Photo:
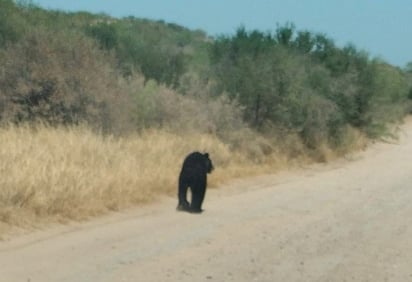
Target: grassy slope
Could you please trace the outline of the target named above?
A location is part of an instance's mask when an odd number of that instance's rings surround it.
[[[258,165],[240,153],[231,152],[230,148],[212,135],[197,134],[180,136],[163,131],[155,130],[123,137],[104,137],[84,127],[60,128],[51,128],[44,126],[39,126],[35,129],[23,126],[18,127],[11,126],[0,128],[0,187],[0,235],[14,226],[24,227],[37,226],[41,223],[84,219],[110,211],[122,209],[153,201],[164,195],[174,196],[177,190],[177,178],[182,161],[186,154],[194,150],[209,151],[216,168],[210,178],[211,187],[235,177],[271,172],[285,161],[285,156],[277,155]]]

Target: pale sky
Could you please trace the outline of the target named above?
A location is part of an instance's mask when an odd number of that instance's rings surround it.
[[[334,40],[337,45],[342,47],[348,43],[352,43],[359,49],[367,51],[372,57],[380,57],[391,64],[403,67],[412,60],[412,0],[70,0],[32,0],[41,7],[69,11],[87,11],[95,13],[103,12],[114,17],[134,16],[138,18],[144,18],[164,21],[170,23],[175,23],[191,29],[200,29],[213,36],[222,34],[229,35],[233,34],[239,26],[243,25],[247,30],[274,31],[277,24],[293,23],[298,30],[307,30],[317,33],[323,33]]]

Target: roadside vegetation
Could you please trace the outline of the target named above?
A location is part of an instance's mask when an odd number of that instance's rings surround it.
[[[325,35],[297,29],[290,23],[276,26],[271,33],[239,27],[234,34],[211,37],[201,30],[191,30],[175,24],[130,17],[119,19],[83,12],[73,13],[45,10],[26,1],[16,3],[10,0],[0,0],[0,234],[12,226],[29,227],[45,220],[61,221],[82,219],[112,210],[118,210],[155,200],[161,195],[175,195],[176,179],[184,156],[194,150],[209,151],[217,169],[211,177],[211,187],[235,177],[272,172],[297,162],[326,161],[364,147],[369,141],[393,135],[393,129],[411,109],[412,89],[412,69],[410,64],[403,69],[391,65],[351,45],[340,47]]]

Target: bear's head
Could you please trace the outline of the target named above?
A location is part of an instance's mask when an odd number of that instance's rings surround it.
[[[209,159],[209,155],[208,153],[204,153],[203,155],[205,158],[206,169],[207,173],[211,173],[214,168],[214,167],[210,158]]]

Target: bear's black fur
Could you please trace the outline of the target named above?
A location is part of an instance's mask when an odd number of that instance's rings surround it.
[[[190,212],[194,213],[198,213],[202,212],[202,205],[205,195],[207,183],[207,174],[213,170],[213,165],[208,153],[203,154],[198,152],[193,152],[186,157],[183,163],[181,172],[179,176],[178,193],[178,203],[177,210]],[[187,191],[190,186],[192,197],[190,204],[187,200]]]

